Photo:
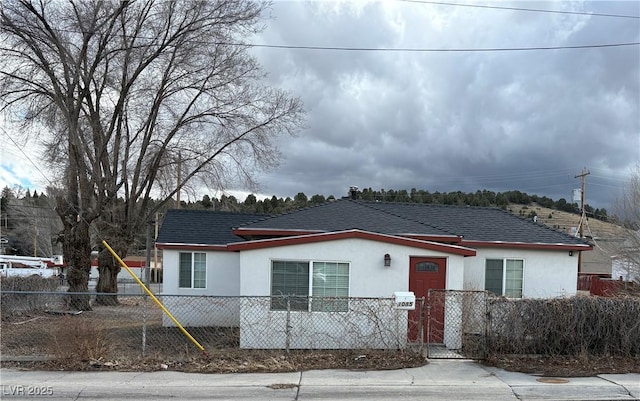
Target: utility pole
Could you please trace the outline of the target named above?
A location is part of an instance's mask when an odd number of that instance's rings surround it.
[[[581,223],[579,229],[580,238],[583,238],[583,228],[584,224],[582,223],[586,216],[585,211],[585,198],[586,180],[586,176],[590,174],[590,173],[585,166],[580,174],[576,175],[575,174],[574,178],[581,178],[581,206],[580,204],[581,212]]]
[[[574,178],[581,178],[581,203],[580,207],[581,211],[581,215],[579,227],[579,234],[580,238],[583,238],[585,219],[586,219],[585,206],[585,198],[586,180],[586,176],[590,174],[590,172],[585,166],[581,173],[574,176]],[[578,273],[580,273],[582,269],[581,268],[581,259],[582,253],[580,250],[578,253]]]
[[[34,222],[34,230],[33,249],[34,249],[33,254],[34,257],[37,257],[38,238],[38,235],[39,233],[37,225],[36,226]]]
[[[154,277],[154,282],[158,283],[158,249],[155,243],[155,240],[157,240],[159,228],[159,222],[158,224],[159,217],[159,213],[157,212],[156,211],[155,218],[154,242],[154,267],[153,272],[154,274],[153,279]]]
[[[178,155],[177,170],[177,185],[176,204],[177,202],[176,208],[179,209],[181,208],[180,202],[181,203],[180,197],[181,187],[181,167],[182,162],[181,158],[181,154],[179,151]]]

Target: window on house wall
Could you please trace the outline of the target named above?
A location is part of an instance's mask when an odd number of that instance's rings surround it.
[[[312,311],[335,312],[347,312],[348,306],[349,284],[349,263],[323,262],[313,262],[313,282],[312,293],[314,298],[312,300]],[[322,299],[322,297],[333,298],[337,299]]]
[[[194,253],[185,253],[181,252],[179,255],[179,288],[206,288],[206,253],[192,252]]]
[[[485,289],[497,295],[504,296],[511,298],[521,298],[523,291],[523,281],[524,261],[521,259],[487,259],[485,266]]]
[[[271,310],[287,310],[287,300],[284,295],[294,295],[299,297],[290,298],[290,310],[308,311],[311,306],[311,311],[333,312],[344,312],[348,310],[349,281],[349,263],[337,262],[307,261],[272,261],[271,299]],[[313,297],[310,306],[309,302],[309,294]]]
[[[287,299],[283,296],[290,295],[295,296],[290,298],[290,310],[308,310],[309,282],[309,262],[291,261],[272,261],[271,300],[271,310],[287,310]]]

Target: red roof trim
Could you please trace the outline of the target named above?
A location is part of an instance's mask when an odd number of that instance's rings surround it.
[[[593,249],[593,246],[589,245],[571,244],[558,244],[536,243],[514,243],[495,241],[496,242],[487,241],[461,240],[460,244],[461,246],[474,247],[472,248],[481,247],[489,247],[512,248],[526,249],[543,250],[557,250],[588,251]]]
[[[277,238],[234,243],[228,244],[227,249],[231,251],[236,251],[256,249],[262,249],[280,246],[284,246],[329,241],[352,238],[364,239],[394,244],[438,251],[465,256],[475,256],[477,251],[456,245],[450,245],[420,240],[358,230],[343,231],[304,235],[292,237]]]
[[[159,249],[176,250],[180,250],[185,249],[192,250],[196,249],[201,250],[216,250],[227,251],[227,245],[221,245],[199,244],[186,244],[164,243],[156,243],[156,247]]]

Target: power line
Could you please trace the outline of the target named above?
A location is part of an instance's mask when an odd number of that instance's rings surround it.
[[[600,175],[596,175],[592,174],[593,177],[607,180],[618,181],[622,183],[626,183],[628,180],[628,178],[624,177],[619,177]]]
[[[405,52],[428,53],[453,53],[476,52],[499,52],[522,51],[537,51],[560,50],[576,49],[603,48],[634,46],[640,45],[640,42],[613,43],[605,44],[580,45],[566,46],[545,46],[523,47],[495,48],[383,48],[361,47],[322,46],[272,45],[274,44],[249,44],[226,42],[214,44],[218,45],[239,46],[260,48],[306,50],[345,51],[372,52]]]
[[[615,14],[589,12],[571,11],[558,10],[536,9],[516,7],[497,6],[470,4],[464,4],[456,3],[421,0],[395,0],[399,2],[428,4],[454,6],[476,8],[505,10],[516,11],[559,14],[580,15],[602,17],[625,18],[636,19],[640,19],[640,16]]]
[[[591,182],[590,185],[607,188],[616,189],[623,189],[624,187],[624,185],[611,185],[594,182]]]
[[[545,46],[513,47],[500,48],[498,47],[476,48],[398,48],[376,47],[358,47],[336,46],[296,45],[288,45],[261,43],[227,42],[211,42],[194,40],[193,43],[205,45],[222,46],[229,46],[251,48],[284,49],[293,50],[335,51],[371,52],[401,52],[424,53],[471,53],[494,52],[529,51],[570,50],[598,48],[606,48],[636,46],[640,45],[640,42],[626,42],[595,44],[581,45]],[[153,41],[158,38],[138,35],[127,36],[126,37]],[[83,34],[83,32],[76,30],[62,28],[57,31],[78,34]],[[126,36],[118,34],[117,36]]]

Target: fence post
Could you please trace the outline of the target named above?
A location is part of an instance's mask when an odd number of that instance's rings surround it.
[[[142,355],[144,358],[146,351],[146,333],[147,329],[146,325],[147,313],[147,296],[143,295],[143,317],[142,338]]]
[[[427,293],[427,299],[426,297],[427,307],[427,331],[426,335],[427,341],[426,340],[427,351],[427,355],[428,359],[431,355],[430,354],[430,350],[429,346],[431,338],[430,339],[431,315],[431,289],[429,289]]]
[[[485,327],[484,356],[485,358],[489,355],[491,326],[491,313],[490,298],[489,294],[486,290],[484,293],[485,315]]]
[[[425,298],[424,295],[421,299],[419,311],[419,330],[420,346],[420,350],[421,354],[423,353],[424,349],[424,325],[425,323],[424,314]]]
[[[290,321],[291,303],[290,296],[286,296],[287,306],[286,320],[285,335],[285,348],[287,355],[290,351],[290,334],[291,336],[290,330],[291,326],[290,325]]]

